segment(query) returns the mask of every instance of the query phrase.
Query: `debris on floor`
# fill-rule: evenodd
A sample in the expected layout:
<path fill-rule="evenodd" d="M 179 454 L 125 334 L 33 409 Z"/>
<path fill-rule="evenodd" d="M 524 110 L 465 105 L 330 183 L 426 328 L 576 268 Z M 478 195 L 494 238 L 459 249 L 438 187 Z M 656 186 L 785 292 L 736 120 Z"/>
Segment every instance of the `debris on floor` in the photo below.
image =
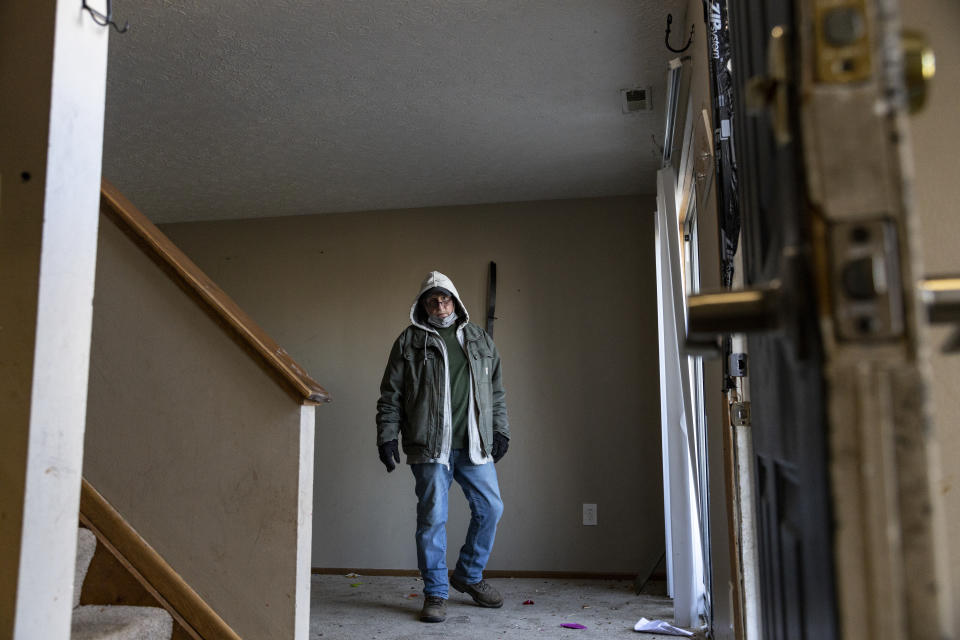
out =
<path fill-rule="evenodd" d="M 563 623 L 559 626 L 570 629 L 587 629 L 587 627 L 581 624 L 577 623 Z"/>
<path fill-rule="evenodd" d="M 634 627 L 634 630 L 640 632 L 689 637 L 694 635 L 692 632 L 681 629 L 661 620 L 649 620 L 645 618 L 641 618 Z"/>
<path fill-rule="evenodd" d="M 529 600 L 526 600 L 521 604 L 526 605 L 533 605 L 535 604 L 533 600 L 527 599 Z"/>
<path fill-rule="evenodd" d="M 363 584 L 360 582 L 355 582 L 357 583 L 352 583 L 350 586 L 354 588 L 359 587 Z"/>
<path fill-rule="evenodd" d="M 673 621 L 673 603 L 669 598 L 658 596 L 634 596 L 631 580 L 553 580 L 545 582 L 542 578 L 499 579 L 495 584 L 504 597 L 504 607 L 496 609 L 477 607 L 471 599 L 451 593 L 446 624 L 439 630 L 435 627 L 425 628 L 419 617 L 424 597 L 424 583 L 413 576 L 374 576 L 363 574 L 354 579 L 344 578 L 344 573 L 314 574 L 311 578 L 311 603 L 310 640 L 441 640 L 477 640 L 479 628 L 487 640 L 586 640 L 628 640 L 631 633 L 637 640 L 672 637 L 637 633 L 632 629 L 638 619 Z M 579 623 L 587 629 L 561 627 L 561 623 Z M 703 632 L 694 629 L 695 635 L 687 640 L 703 639 Z M 349 588 L 350 583 L 363 582 L 360 588 Z M 536 604 L 521 606 L 527 600 Z"/>
<path fill-rule="evenodd" d="M 349 573 L 344 576 L 344 577 L 351 578 L 356 578 L 360 577 L 359 574 L 355 573 Z"/>

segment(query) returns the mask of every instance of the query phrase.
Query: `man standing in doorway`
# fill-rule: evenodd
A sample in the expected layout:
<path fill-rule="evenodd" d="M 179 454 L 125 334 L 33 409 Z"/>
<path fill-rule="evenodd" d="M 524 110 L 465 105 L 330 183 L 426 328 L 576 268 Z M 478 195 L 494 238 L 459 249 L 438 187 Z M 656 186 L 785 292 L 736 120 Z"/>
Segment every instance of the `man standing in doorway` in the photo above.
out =
<path fill-rule="evenodd" d="M 416 537 L 418 564 L 424 583 L 424 603 L 420 618 L 423 622 L 442 622 L 446 617 L 448 574 L 446 562 L 446 527 L 449 489 L 453 479 L 462 487 L 472 514 L 465 542 L 448 585 L 471 596 L 478 606 L 500 608 L 504 600 L 497 590 L 483 580 L 483 572 L 492 550 L 497 526 L 503 508 L 494 464 L 506 453 L 509 442 L 509 429 L 501 377 L 500 358 L 491 336 L 472 322 L 451 279 L 434 270 L 424 280 L 410 310 L 410 323 L 393 344 L 381 384 L 377 412 L 378 447 L 380 459 L 390 473 L 400 461 L 398 437 L 414 476 L 418 501 Z"/>

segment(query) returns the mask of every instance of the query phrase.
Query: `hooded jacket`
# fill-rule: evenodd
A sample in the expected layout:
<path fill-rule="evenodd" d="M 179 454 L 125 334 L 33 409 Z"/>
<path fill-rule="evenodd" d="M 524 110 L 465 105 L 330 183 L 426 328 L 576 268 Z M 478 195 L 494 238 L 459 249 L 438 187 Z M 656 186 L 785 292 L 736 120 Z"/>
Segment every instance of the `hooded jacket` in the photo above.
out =
<path fill-rule="evenodd" d="M 427 321 L 428 316 L 419 301 L 423 293 L 435 287 L 444 288 L 453 294 L 457 319 L 456 336 L 467 357 L 470 375 L 470 396 L 468 402 L 468 442 L 470 461 L 477 465 L 492 461 L 493 431 L 498 432 L 509 438 L 509 428 L 501 376 L 500 358 L 492 339 L 481 327 L 469 322 L 469 315 L 452 281 L 440 272 L 432 271 L 423 281 L 410 309 L 410 324 L 394 342 L 381 383 L 376 419 L 379 445 L 399 437 L 408 463 L 449 463 L 452 429 L 449 374 L 445 341 Z"/>

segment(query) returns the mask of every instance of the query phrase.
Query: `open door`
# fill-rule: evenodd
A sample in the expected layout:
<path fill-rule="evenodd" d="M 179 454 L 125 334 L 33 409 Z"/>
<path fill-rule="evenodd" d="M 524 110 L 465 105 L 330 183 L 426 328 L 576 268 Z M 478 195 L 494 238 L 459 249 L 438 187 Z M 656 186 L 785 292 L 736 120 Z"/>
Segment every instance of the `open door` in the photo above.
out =
<path fill-rule="evenodd" d="M 942 537 L 938 533 L 938 496 L 932 489 L 937 473 L 926 409 L 926 388 L 919 356 L 926 318 L 920 300 L 908 176 L 901 159 L 909 156 L 906 115 L 909 104 L 896 2 L 886 0 L 728 0 L 734 94 L 733 131 L 736 148 L 746 292 L 690 298 L 688 331 L 696 337 L 748 332 L 752 424 L 755 458 L 762 637 L 766 639 L 951 638 L 949 608 L 942 577 Z"/>

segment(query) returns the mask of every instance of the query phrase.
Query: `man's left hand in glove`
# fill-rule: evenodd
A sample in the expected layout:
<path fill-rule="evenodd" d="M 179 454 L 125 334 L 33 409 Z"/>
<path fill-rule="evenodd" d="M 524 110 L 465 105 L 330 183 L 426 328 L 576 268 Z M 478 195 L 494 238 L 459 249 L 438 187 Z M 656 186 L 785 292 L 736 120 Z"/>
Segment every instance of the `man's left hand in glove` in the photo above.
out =
<path fill-rule="evenodd" d="M 509 439 L 498 432 L 494 432 L 493 437 L 492 455 L 494 463 L 497 463 L 507 452 L 509 445 Z"/>

